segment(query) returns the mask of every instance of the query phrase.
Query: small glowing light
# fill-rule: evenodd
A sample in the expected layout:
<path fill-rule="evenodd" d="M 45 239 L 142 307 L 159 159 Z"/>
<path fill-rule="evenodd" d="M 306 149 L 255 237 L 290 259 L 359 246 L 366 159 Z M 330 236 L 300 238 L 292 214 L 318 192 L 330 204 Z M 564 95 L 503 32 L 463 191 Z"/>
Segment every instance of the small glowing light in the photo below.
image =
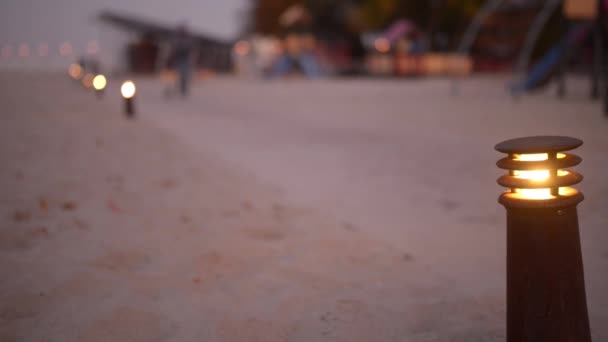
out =
<path fill-rule="evenodd" d="M 525 199 L 540 200 L 544 200 L 556 198 L 557 197 L 551 194 L 551 189 L 545 188 L 540 189 L 515 189 L 515 193 L 506 193 L 511 197 Z M 560 196 L 570 196 L 575 194 L 578 192 L 576 189 L 569 187 L 560 187 L 558 191 Z"/>
<path fill-rule="evenodd" d="M 242 56 L 248 55 L 251 49 L 250 44 L 250 43 L 246 41 L 242 40 L 242 41 L 237 42 L 234 47 L 234 50 L 237 55 Z"/>
<path fill-rule="evenodd" d="M 549 170 L 530 170 L 524 171 L 515 170 L 514 175 L 516 178 L 525 179 L 536 181 L 543 181 L 548 179 L 550 175 Z"/>
<path fill-rule="evenodd" d="M 549 170 L 513 170 L 515 178 L 526 179 L 536 181 L 544 181 L 550 178 L 550 174 Z M 548 160 L 548 153 L 539 153 L 537 154 L 524 154 L 514 155 L 514 160 L 523 161 L 543 161 Z M 557 175 L 560 176 L 564 176 L 568 174 L 568 171 L 558 170 Z M 558 159 L 565 158 L 566 154 L 559 153 L 557 156 Z"/>
<path fill-rule="evenodd" d="M 49 45 L 46 43 L 40 43 L 37 48 L 37 52 L 40 57 L 47 57 L 49 54 Z"/>
<path fill-rule="evenodd" d="M 517 197 L 528 199 L 541 200 L 546 199 L 550 199 L 556 197 L 551 194 L 551 189 L 547 188 L 543 188 L 541 189 L 515 189 L 515 194 L 520 195 Z"/>
<path fill-rule="evenodd" d="M 541 161 L 548 160 L 548 154 L 546 153 L 537 153 L 535 154 L 515 154 L 513 159 L 515 160 L 522 161 Z M 558 153 L 557 156 L 558 160 L 566 157 L 566 155 L 562 153 Z"/>
<path fill-rule="evenodd" d="M 24 58 L 26 58 L 30 56 L 30 49 L 29 45 L 23 43 L 19 45 L 18 52 L 18 56 Z"/>
<path fill-rule="evenodd" d="M 543 161 L 548 159 L 548 154 L 546 153 L 538 153 L 536 154 L 518 154 L 514 155 L 514 160 L 523 161 Z"/>
<path fill-rule="evenodd" d="M 92 40 L 87 43 L 87 45 L 86 50 L 89 55 L 94 55 L 98 53 L 100 49 L 99 44 L 96 40 Z"/>
<path fill-rule="evenodd" d="M 107 84 L 107 80 L 105 76 L 101 74 L 98 75 L 93 78 L 93 87 L 97 90 L 104 90 Z"/>
<path fill-rule="evenodd" d="M 84 87 L 88 89 L 89 88 L 93 87 L 93 85 L 94 75 L 91 73 L 86 73 L 82 79 L 82 83 Z"/>
<path fill-rule="evenodd" d="M 374 45 L 377 51 L 381 53 L 385 53 L 389 51 L 391 46 L 389 40 L 386 38 L 382 37 L 375 39 Z"/>
<path fill-rule="evenodd" d="M 60 55 L 64 57 L 68 57 L 72 55 L 73 49 L 73 48 L 70 42 L 65 42 L 61 44 L 59 50 Z"/>
<path fill-rule="evenodd" d="M 121 93 L 123 97 L 127 99 L 131 98 L 135 95 L 136 91 L 136 89 L 135 85 L 132 81 L 128 80 L 123 83 L 121 87 Z"/>
<path fill-rule="evenodd" d="M 541 200 L 554 198 L 555 196 L 551 194 L 551 189 L 547 188 L 543 188 L 539 189 L 515 189 L 515 193 L 519 195 L 518 197 L 528 199 Z M 513 173 L 514 177 L 521 179 L 525 179 L 535 181 L 545 181 L 550 178 L 550 170 L 514 170 Z M 520 161 L 543 161 L 548 160 L 548 153 L 538 153 L 536 154 L 516 154 L 513 159 Z M 568 176 L 569 172 L 565 170 L 557 170 L 557 177 Z M 557 153 L 557 159 L 565 158 L 567 156 L 562 153 Z M 566 188 L 559 188 L 560 196 L 562 193 L 562 189 L 568 189 Z"/>
<path fill-rule="evenodd" d="M 78 80 L 81 79 L 84 73 L 84 71 L 82 67 L 78 64 L 74 63 L 72 64 L 71 64 L 68 70 L 69 75 L 74 79 Z"/>

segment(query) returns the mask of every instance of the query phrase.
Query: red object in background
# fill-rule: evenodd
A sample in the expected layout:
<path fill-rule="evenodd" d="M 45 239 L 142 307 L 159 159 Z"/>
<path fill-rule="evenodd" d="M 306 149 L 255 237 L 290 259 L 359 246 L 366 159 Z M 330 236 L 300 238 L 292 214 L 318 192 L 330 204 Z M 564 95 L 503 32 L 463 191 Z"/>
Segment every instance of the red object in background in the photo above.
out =
<path fill-rule="evenodd" d="M 157 58 L 159 49 L 158 46 L 148 41 L 145 40 L 135 44 L 130 44 L 128 47 L 128 59 L 130 70 L 137 73 L 152 73 L 155 71 Z"/>

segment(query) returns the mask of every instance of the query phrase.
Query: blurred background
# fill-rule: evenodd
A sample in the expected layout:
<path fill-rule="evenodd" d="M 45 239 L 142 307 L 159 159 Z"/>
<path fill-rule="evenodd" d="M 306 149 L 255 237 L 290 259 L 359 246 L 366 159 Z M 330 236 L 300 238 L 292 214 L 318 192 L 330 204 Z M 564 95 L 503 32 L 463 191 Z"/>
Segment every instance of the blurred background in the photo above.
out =
<path fill-rule="evenodd" d="M 467 74 L 473 71 L 488 72 L 504 72 L 540 58 L 567 36 L 572 26 L 581 27 L 596 18 L 597 6 L 595 1 L 562 1 L 515 0 L 495 1 L 467 0 L 400 1 L 392 0 L 357 0 L 341 1 L 319 0 L 297 1 L 280 0 L 178 1 L 82 1 L 56 0 L 50 5 L 47 1 L 31 0 L 26 3 L 15 0 L 3 1 L 0 28 L 0 68 L 63 69 L 70 63 L 82 59 L 95 60 L 107 71 L 126 71 L 158 74 L 167 68 L 172 39 L 179 25 L 186 27 L 196 42 L 196 69 L 211 72 L 231 72 L 251 77 L 284 75 L 297 70 L 309 77 L 325 75 L 425 76 L 443 74 Z M 593 31 L 588 23 L 587 31 L 576 38 L 577 54 L 567 61 L 571 64 L 591 66 Z"/>
<path fill-rule="evenodd" d="M 579 212 L 589 311 L 594 341 L 608 341 L 608 184 L 606 177 L 608 146 L 608 0 L 0 0 L 0 274 L 0 341 L 328 341 L 505 342 L 506 233 L 504 208 L 495 200 L 505 189 L 495 183 L 503 172 L 496 167 L 496 142 L 524 136 L 565 135 L 585 141 L 574 153 L 584 160 L 574 168 L 586 178 L 575 186 L 586 196 Z"/>

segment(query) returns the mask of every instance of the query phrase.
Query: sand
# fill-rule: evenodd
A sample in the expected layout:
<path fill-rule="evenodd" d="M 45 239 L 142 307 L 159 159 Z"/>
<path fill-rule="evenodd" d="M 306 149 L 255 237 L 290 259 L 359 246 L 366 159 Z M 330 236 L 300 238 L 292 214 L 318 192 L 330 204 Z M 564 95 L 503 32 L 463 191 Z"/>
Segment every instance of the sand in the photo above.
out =
<path fill-rule="evenodd" d="M 0 128 L 0 212 L 0 341 L 504 341 L 504 213 L 495 201 L 500 189 L 492 180 L 498 173 L 493 164 L 500 156 L 491 151 L 491 144 L 516 132 L 518 126 L 509 118 L 490 119 L 486 109 L 493 105 L 508 112 L 517 106 L 497 97 L 498 80 L 477 80 L 467 86 L 482 94 L 453 100 L 448 95 L 433 103 L 446 82 L 407 83 L 405 87 L 396 82 L 303 82 L 258 84 L 231 79 L 220 79 L 196 86 L 193 99 L 164 101 L 160 85 L 155 80 L 139 79 L 138 120 L 124 119 L 114 83 L 101 101 L 60 75 L 37 73 L 5 73 L 0 75 L 1 123 Z M 583 172 L 588 178 L 582 187 L 588 198 L 581 211 L 590 314 L 596 342 L 608 338 L 608 307 L 606 271 L 608 264 L 604 167 L 607 149 L 606 124 L 582 99 L 563 106 L 546 94 L 522 104 L 514 117 L 526 118 L 525 133 L 545 124 L 566 135 L 568 125 L 576 125 L 572 133 L 585 139 Z M 419 114 L 400 118 L 402 91 Z M 587 120 L 571 117 L 573 109 L 588 113 Z M 472 151 L 465 162 L 456 157 L 461 149 Z M 460 115 L 445 118 L 435 114 L 448 109 Z"/>

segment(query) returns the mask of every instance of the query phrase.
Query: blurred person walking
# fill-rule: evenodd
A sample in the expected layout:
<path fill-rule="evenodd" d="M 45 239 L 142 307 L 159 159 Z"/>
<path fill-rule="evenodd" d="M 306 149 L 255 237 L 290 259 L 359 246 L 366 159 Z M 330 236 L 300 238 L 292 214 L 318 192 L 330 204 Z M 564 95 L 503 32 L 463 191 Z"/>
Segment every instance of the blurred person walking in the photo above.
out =
<path fill-rule="evenodd" d="M 197 53 L 193 39 L 190 35 L 186 25 L 180 25 L 177 29 L 175 37 L 172 46 L 169 62 L 170 68 L 175 70 L 177 74 L 177 87 L 182 97 L 185 97 L 189 94 L 190 86 L 192 79 L 192 74 L 196 66 Z"/>

